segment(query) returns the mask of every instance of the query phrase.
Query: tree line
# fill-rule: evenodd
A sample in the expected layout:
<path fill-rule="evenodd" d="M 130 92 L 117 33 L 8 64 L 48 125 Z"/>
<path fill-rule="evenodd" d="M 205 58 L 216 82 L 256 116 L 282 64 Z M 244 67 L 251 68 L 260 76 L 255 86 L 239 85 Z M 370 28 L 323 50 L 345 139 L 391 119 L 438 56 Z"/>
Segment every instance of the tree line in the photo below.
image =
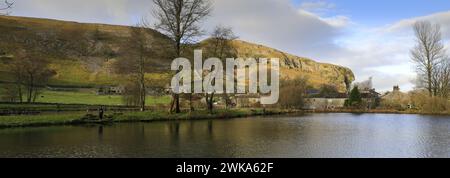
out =
<path fill-rule="evenodd" d="M 206 34 L 200 25 L 210 14 L 212 7 L 211 1 L 206 0 L 153 0 L 154 8 L 152 12 L 156 22 L 152 23 L 143 18 L 140 23 L 129 29 L 131 33 L 127 43 L 126 47 L 120 50 L 120 58 L 114 66 L 115 72 L 126 75 L 130 78 L 125 88 L 124 101 L 128 104 L 140 107 L 141 111 L 146 110 L 146 99 L 149 88 L 164 88 L 164 83 L 160 80 L 152 80 L 145 76 L 149 73 L 156 72 L 151 67 L 156 59 L 172 60 L 176 58 L 183 57 L 189 58 L 192 54 L 193 49 L 199 47 L 203 48 L 204 56 L 211 57 L 217 57 L 222 59 L 234 55 L 231 41 L 237 38 L 231 28 L 227 27 L 217 26 L 210 35 L 207 46 L 203 47 L 195 42 L 197 38 Z M 169 38 L 173 44 L 164 44 L 147 37 L 152 33 L 152 29 L 155 29 Z M 180 94 L 171 94 L 172 98 L 169 111 L 177 113 L 181 112 Z M 205 102 L 208 110 L 213 111 L 216 96 L 215 93 L 204 93 Z M 203 96 L 193 96 L 193 94 L 186 94 L 186 98 L 189 102 L 189 107 L 192 112 L 195 109 L 193 105 L 193 98 Z M 231 103 L 228 96 L 224 94 L 223 98 L 226 102 L 227 108 Z M 214 69 L 203 71 L 202 75 L 206 75 Z"/>

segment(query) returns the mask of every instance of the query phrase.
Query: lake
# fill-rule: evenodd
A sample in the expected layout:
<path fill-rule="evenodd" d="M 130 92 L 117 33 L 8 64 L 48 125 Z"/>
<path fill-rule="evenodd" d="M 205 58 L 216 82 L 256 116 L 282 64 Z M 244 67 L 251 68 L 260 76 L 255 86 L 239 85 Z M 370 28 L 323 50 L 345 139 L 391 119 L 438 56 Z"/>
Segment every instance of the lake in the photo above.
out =
<path fill-rule="evenodd" d="M 0 157 L 125 157 L 166 158 L 179 157 L 186 158 L 200 158 L 207 157 L 220 158 L 224 157 L 241 158 L 313 158 L 383 157 L 450 157 L 450 117 L 444 116 L 400 115 L 390 114 L 344 114 L 309 114 L 302 116 L 255 117 L 238 119 L 221 120 L 179 121 L 164 122 L 111 124 L 107 126 L 92 125 L 88 126 L 62 126 L 31 128 L 0 129 Z"/>

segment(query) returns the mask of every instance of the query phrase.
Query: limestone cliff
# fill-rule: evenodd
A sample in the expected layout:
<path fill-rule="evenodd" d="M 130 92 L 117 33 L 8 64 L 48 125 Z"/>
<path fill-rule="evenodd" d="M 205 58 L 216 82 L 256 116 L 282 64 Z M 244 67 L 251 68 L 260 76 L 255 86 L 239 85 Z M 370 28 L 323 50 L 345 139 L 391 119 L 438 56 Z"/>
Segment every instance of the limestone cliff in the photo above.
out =
<path fill-rule="evenodd" d="M 312 86 L 316 88 L 323 84 L 332 84 L 338 87 L 340 91 L 345 92 L 347 88 L 355 79 L 353 72 L 348 68 L 340 66 L 330 64 L 322 63 L 317 62 L 313 60 L 285 53 L 281 51 L 268 47 L 261 45 L 253 44 L 245 41 L 235 40 L 232 44 L 236 50 L 239 57 L 255 57 L 276 58 L 280 59 L 281 68 L 281 72 L 282 78 L 292 78 L 300 76 L 307 77 Z"/>

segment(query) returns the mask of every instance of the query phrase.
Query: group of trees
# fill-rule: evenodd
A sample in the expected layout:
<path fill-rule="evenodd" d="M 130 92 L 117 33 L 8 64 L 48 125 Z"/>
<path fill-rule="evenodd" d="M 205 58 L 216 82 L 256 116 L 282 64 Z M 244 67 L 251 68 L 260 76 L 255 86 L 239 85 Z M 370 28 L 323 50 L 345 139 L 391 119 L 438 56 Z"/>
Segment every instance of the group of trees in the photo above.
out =
<path fill-rule="evenodd" d="M 212 8 L 211 2 L 207 0 L 153 0 L 155 7 L 153 14 L 156 20 L 156 24 L 151 24 L 143 20 L 140 24 L 132 28 L 128 46 L 121 51 L 125 57 L 117 62 L 115 68 L 118 73 L 127 75 L 131 77 L 130 81 L 126 86 L 125 100 L 128 104 L 132 104 L 140 106 L 141 110 L 145 110 L 145 100 L 147 93 L 146 89 L 155 84 L 146 78 L 146 73 L 155 72 L 150 70 L 152 59 L 161 58 L 170 60 L 181 57 L 189 57 L 192 53 L 192 45 L 199 36 L 205 35 L 199 23 L 203 22 L 210 13 Z M 237 38 L 231 28 L 223 27 L 218 26 L 214 30 L 210 36 L 208 43 L 204 49 L 204 55 L 207 57 L 216 57 L 222 59 L 233 56 L 231 43 L 229 42 Z M 158 44 L 145 36 L 149 36 L 150 28 L 153 28 L 170 38 L 173 43 L 170 47 L 162 44 Z M 170 112 L 180 113 L 180 94 L 172 94 L 172 101 L 170 105 Z M 205 93 L 204 95 L 207 105 L 208 110 L 212 111 L 214 106 L 214 100 L 216 97 L 216 93 Z M 188 93 L 189 104 L 192 111 L 194 108 L 192 102 L 193 95 Z M 227 95 L 222 96 L 228 105 L 231 103 Z M 215 69 L 204 70 L 201 75 L 206 75 Z M 155 51 L 159 46 L 161 49 L 156 51 L 164 51 L 164 54 L 159 54 Z M 216 81 L 208 81 L 213 83 Z"/>
<path fill-rule="evenodd" d="M 13 102 L 24 102 L 31 103 L 35 102 L 41 91 L 51 77 L 55 75 L 55 71 L 51 70 L 48 65 L 48 61 L 40 56 L 39 53 L 36 53 L 22 49 L 15 53 L 12 61 L 8 65 L 9 70 L 10 70 L 13 77 L 13 84 L 6 87 L 6 100 Z"/>
<path fill-rule="evenodd" d="M 155 18 L 158 21 L 154 27 L 162 33 L 169 37 L 175 44 L 171 47 L 175 50 L 171 58 L 174 59 L 183 56 L 183 52 L 187 45 L 195 41 L 195 39 L 203 34 L 203 30 L 201 28 L 200 23 L 203 22 L 210 13 L 212 9 L 211 1 L 205 0 L 152 0 L 156 7 L 153 12 Z M 179 94 L 173 94 L 171 103 L 170 112 L 180 113 L 180 98 Z M 190 103 L 192 109 L 192 100 Z"/>
<path fill-rule="evenodd" d="M 280 85 L 280 96 L 278 105 L 283 108 L 288 109 L 302 109 L 305 104 L 305 100 L 307 97 L 307 91 L 309 88 L 308 79 L 303 77 L 297 77 L 299 78 L 281 80 Z"/>
<path fill-rule="evenodd" d="M 217 26 L 211 34 L 210 38 L 207 42 L 206 46 L 204 50 L 206 54 L 206 58 L 214 57 L 217 58 L 222 59 L 235 57 L 235 50 L 231 44 L 230 45 L 231 41 L 237 38 L 234 33 L 232 29 L 228 27 Z M 212 112 L 214 108 L 214 102 L 215 92 L 209 93 L 205 92 L 205 98 L 207 105 L 208 111 Z M 224 93 L 222 99 L 223 99 L 227 108 L 231 105 L 231 101 L 228 94 Z M 215 69 L 211 69 L 203 71 L 203 75 L 206 75 Z M 210 83 L 215 84 L 215 81 L 205 81 Z"/>
<path fill-rule="evenodd" d="M 150 60 L 155 57 L 157 57 L 153 47 L 159 45 L 154 45 L 152 41 L 148 40 L 149 30 L 141 24 L 134 27 L 130 28 L 131 34 L 126 46 L 121 50 L 122 56 L 126 56 L 125 58 L 118 61 L 115 65 L 116 72 L 122 74 L 128 75 L 131 79 L 125 87 L 125 93 L 124 95 L 126 103 L 130 105 L 135 105 L 140 107 L 141 111 L 145 110 L 146 97 L 147 93 L 147 84 L 146 73 L 150 71 Z"/>
<path fill-rule="evenodd" d="M 439 24 L 433 24 L 427 21 L 420 21 L 415 23 L 414 28 L 416 39 L 416 46 L 411 51 L 411 56 L 414 63 L 416 64 L 418 77 L 418 87 L 426 89 L 430 97 L 439 97 L 448 98 L 450 93 L 450 61 L 442 39 L 441 29 Z"/>

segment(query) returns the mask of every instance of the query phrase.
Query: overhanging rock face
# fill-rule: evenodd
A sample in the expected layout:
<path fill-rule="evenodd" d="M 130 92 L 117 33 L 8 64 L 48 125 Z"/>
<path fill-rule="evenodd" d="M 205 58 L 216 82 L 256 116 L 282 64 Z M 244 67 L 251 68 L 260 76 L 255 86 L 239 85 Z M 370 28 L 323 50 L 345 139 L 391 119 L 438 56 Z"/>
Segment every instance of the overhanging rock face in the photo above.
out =
<path fill-rule="evenodd" d="M 236 40 L 232 42 L 232 44 L 236 50 L 237 56 L 241 57 L 280 58 L 281 72 L 282 78 L 294 78 L 299 76 L 308 78 L 311 85 L 317 88 L 324 84 L 329 84 L 337 86 L 340 91 L 343 92 L 347 91 L 351 84 L 355 79 L 353 72 L 349 68 L 336 65 L 317 62 L 313 60 L 288 54 L 275 49 L 260 45 L 250 43 L 244 41 Z"/>

